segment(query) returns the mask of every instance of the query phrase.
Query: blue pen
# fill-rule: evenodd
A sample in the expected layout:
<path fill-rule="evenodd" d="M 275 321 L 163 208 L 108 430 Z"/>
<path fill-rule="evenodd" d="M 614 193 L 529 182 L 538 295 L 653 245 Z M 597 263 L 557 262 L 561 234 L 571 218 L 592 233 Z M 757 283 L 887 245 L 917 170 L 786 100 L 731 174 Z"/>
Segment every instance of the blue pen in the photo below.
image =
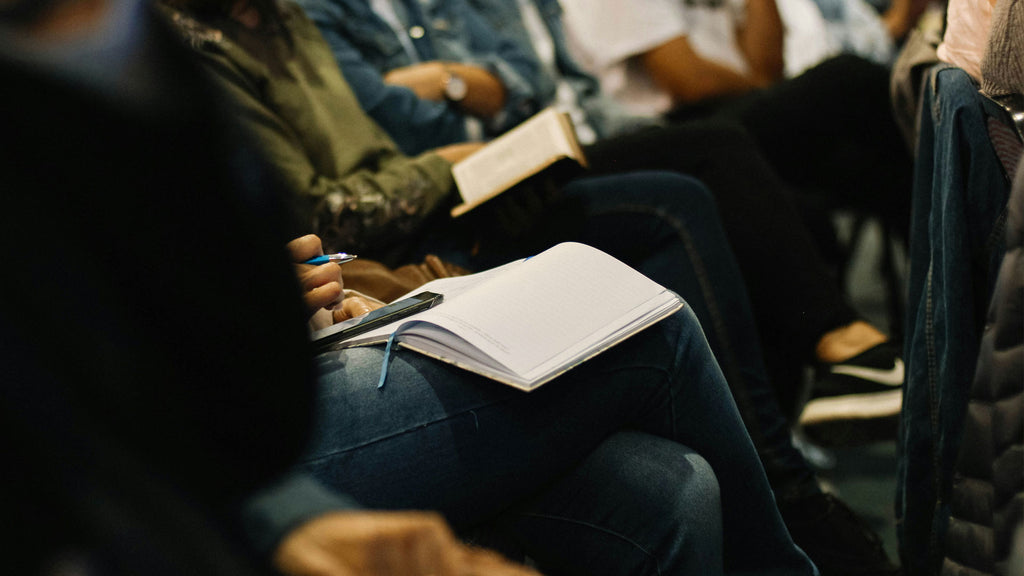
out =
<path fill-rule="evenodd" d="M 331 254 L 314 257 L 304 262 L 305 264 L 316 265 L 320 265 L 332 262 L 339 264 L 342 264 L 353 260 L 357 258 L 357 255 L 342 253 L 338 253 L 334 254 Z"/>

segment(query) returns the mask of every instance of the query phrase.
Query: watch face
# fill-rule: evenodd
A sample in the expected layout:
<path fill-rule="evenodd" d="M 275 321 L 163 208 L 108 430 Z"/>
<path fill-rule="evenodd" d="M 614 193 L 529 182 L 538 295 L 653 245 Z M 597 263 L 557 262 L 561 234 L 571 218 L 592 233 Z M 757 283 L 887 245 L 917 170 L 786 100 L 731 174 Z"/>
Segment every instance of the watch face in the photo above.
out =
<path fill-rule="evenodd" d="M 449 101 L 458 102 L 465 98 L 468 91 L 468 86 L 464 78 L 454 73 L 449 73 L 444 84 L 444 90 L 445 96 Z"/>

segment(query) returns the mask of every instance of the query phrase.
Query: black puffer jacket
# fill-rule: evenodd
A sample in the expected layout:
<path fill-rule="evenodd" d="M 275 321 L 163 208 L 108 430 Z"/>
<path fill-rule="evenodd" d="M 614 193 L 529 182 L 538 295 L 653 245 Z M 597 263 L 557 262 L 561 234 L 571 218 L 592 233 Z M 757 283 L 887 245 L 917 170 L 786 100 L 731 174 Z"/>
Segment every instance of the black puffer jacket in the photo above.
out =
<path fill-rule="evenodd" d="M 1007 232 L 1007 248 L 991 303 L 970 398 L 964 433 L 955 475 L 950 505 L 952 514 L 946 541 L 946 557 L 941 568 L 944 576 L 960 575 L 969 576 L 987 574 L 1010 576 L 1015 555 L 1019 566 L 1022 551 L 1013 547 L 1014 535 L 1024 522 L 1024 162 L 1018 169 L 1010 199 Z"/>

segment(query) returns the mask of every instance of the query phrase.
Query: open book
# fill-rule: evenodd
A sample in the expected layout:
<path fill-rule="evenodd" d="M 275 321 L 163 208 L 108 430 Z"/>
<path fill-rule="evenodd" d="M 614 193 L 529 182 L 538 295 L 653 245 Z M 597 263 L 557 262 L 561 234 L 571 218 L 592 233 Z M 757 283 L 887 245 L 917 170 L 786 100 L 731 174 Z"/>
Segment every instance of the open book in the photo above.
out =
<path fill-rule="evenodd" d="M 451 215 L 456 218 L 523 181 L 557 164 L 568 161 L 586 167 L 586 161 L 571 121 L 567 115 L 552 108 L 547 108 L 489 143 L 453 166 L 452 173 L 463 202 L 452 209 Z"/>
<path fill-rule="evenodd" d="M 345 347 L 386 342 L 393 332 L 398 345 L 524 390 L 532 390 L 680 309 L 684 303 L 679 297 L 618 260 L 594 248 L 576 243 L 563 243 L 532 257 L 477 274 L 431 281 L 413 292 L 429 291 L 444 294 L 443 302 L 428 310 L 335 345 Z"/>

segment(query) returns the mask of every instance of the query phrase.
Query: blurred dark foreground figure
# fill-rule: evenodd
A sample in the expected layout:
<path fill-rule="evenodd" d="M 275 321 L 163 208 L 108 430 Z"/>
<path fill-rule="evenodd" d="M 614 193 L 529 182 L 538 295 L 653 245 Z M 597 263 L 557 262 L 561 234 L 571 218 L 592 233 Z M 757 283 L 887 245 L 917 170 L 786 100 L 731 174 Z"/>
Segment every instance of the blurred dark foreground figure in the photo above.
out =
<path fill-rule="evenodd" d="M 355 503 L 285 474 L 308 444 L 315 380 L 307 345 L 306 308 L 285 246 L 292 234 L 272 182 L 261 174 L 261 162 L 234 138 L 214 97 L 177 42 L 143 4 L 133 1 L 71 0 L 0 4 L 0 167 L 5 205 L 0 217 L 5 273 L 0 294 L 0 453 L 5 465 L 0 478 L 0 504 L 9 535 L 4 558 L 5 571 L 21 574 L 242 575 L 272 572 L 270 559 L 254 550 L 239 513 L 244 502 L 284 504 L 267 514 L 282 525 L 265 528 L 287 537 L 276 548 L 278 568 L 336 561 L 307 545 L 311 538 L 335 537 L 335 552 L 366 550 L 365 542 L 377 543 L 373 557 L 352 557 L 349 565 L 395 563 L 417 553 L 437 568 L 436 558 L 490 567 L 498 574 L 527 574 L 492 555 L 460 545 L 437 514 L 354 512 L 311 517 L 316 512 L 351 509 Z"/>
<path fill-rule="evenodd" d="M 14 573 L 58 572 L 70 564 L 91 573 L 152 574 L 248 573 L 255 570 L 234 539 L 228 511 L 248 493 L 289 466 L 305 444 L 313 390 L 299 288 L 286 263 L 285 235 L 276 198 L 259 185 L 259 165 L 226 138 L 211 96 L 177 46 L 142 6 L 129 2 L 27 2 L 7 3 L 0 15 L 0 61 L 0 160 L 5 207 L 0 216 L 4 268 L 0 312 L 0 449 L 6 469 L 0 477 L 0 505 L 15 540 L 5 547 L 5 565 Z M 100 35 L 80 32 L 81 23 L 108 9 Z M 234 176 L 243 165 L 254 181 L 245 184 Z M 66 37 L 60 48 L 46 40 Z"/>

